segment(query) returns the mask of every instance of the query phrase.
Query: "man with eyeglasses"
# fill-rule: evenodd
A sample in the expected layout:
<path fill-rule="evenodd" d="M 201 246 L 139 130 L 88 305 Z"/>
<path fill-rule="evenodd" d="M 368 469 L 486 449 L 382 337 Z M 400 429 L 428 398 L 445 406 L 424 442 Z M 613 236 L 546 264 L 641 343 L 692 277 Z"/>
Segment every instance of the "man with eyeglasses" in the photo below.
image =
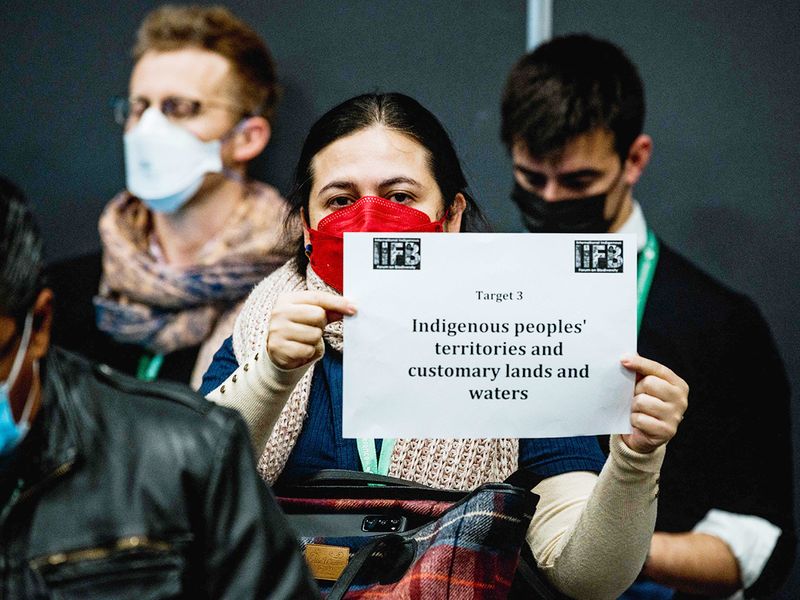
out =
<path fill-rule="evenodd" d="M 653 232 L 632 192 L 649 162 L 654 142 L 643 131 L 645 107 L 644 89 L 636 68 L 618 46 L 583 34 L 551 39 L 520 59 L 509 74 L 502 101 L 502 138 L 513 160 L 513 200 L 527 229 L 535 233 L 636 233 L 638 238 L 639 351 L 681 373 L 690 387 L 690 406 L 678 435 L 671 441 L 661 472 L 656 529 L 640 579 L 622 598 L 656 600 L 704 597 L 754 598 L 773 594 L 785 580 L 791 567 L 796 543 L 793 527 L 792 462 L 788 380 L 768 327 L 753 301 L 715 281 L 667 246 Z"/>
<path fill-rule="evenodd" d="M 53 335 L 57 343 L 146 380 L 165 378 L 198 386 L 216 348 L 230 335 L 238 304 L 254 285 L 292 255 L 281 245 L 286 203 L 274 188 L 247 178 L 247 164 L 262 152 L 269 140 L 278 91 L 271 53 L 257 34 L 223 7 L 166 6 L 149 13 L 138 30 L 128 96 L 114 101 L 114 116 L 124 129 L 126 189 L 110 202 L 98 222 L 103 252 L 57 264 L 49 270 L 56 294 L 57 324 Z"/>
<path fill-rule="evenodd" d="M 273 496 L 257 474 L 246 427 L 236 412 L 213 404 L 181 385 L 141 382 L 50 345 L 53 294 L 42 279 L 42 241 L 20 190 L 0 177 L 0 598 L 17 599 L 51 598 L 74 599 L 190 598 L 303 599 L 318 597 L 294 537 Z"/>

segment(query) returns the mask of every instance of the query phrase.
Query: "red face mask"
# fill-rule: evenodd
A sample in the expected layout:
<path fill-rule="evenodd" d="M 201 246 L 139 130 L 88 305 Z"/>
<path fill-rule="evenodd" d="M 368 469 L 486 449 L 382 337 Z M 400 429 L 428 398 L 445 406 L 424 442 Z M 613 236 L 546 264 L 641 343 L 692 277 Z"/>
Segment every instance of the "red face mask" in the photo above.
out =
<path fill-rule="evenodd" d="M 306 254 L 315 273 L 328 284 L 340 292 L 343 292 L 343 233 L 348 232 L 443 232 L 443 222 L 449 218 L 447 214 L 440 220 L 432 222 L 427 214 L 411 207 L 374 196 L 364 196 L 348 207 L 337 210 L 319 221 L 317 230 L 307 227 L 310 240 L 310 248 L 306 246 Z"/>

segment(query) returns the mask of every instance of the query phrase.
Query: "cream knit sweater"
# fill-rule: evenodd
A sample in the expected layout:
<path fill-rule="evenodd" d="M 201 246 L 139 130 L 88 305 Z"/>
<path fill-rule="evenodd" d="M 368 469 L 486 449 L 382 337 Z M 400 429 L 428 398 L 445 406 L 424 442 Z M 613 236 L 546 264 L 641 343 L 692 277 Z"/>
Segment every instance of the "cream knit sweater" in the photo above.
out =
<path fill-rule="evenodd" d="M 439 488 L 469 491 L 486 482 L 503 481 L 518 468 L 519 444 L 518 439 L 415 439 L 401 438 L 396 440 L 391 453 L 388 475 Z M 264 352 L 272 310 L 278 298 L 285 293 L 305 289 L 337 293 L 318 277 L 311 268 L 307 268 L 305 277 L 299 274 L 294 261 L 290 261 L 261 282 L 250 294 L 236 320 L 233 335 L 233 347 L 238 364 L 256 363 Z M 312 364 L 297 381 L 277 418 L 271 433 L 267 438 L 258 461 L 258 470 L 264 480 L 272 484 L 279 477 L 302 431 L 307 413 L 314 367 Z M 339 320 L 328 323 L 323 333 L 324 341 L 340 353 L 344 347 L 343 322 Z"/>

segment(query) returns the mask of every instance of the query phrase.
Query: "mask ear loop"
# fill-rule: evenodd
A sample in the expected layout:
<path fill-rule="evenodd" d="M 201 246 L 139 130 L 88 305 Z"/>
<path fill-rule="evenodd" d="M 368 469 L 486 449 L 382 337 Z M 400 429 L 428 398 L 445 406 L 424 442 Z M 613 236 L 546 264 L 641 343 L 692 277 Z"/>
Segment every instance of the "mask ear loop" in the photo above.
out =
<path fill-rule="evenodd" d="M 441 219 L 439 219 L 438 224 L 438 229 L 442 232 L 446 232 L 445 227 L 444 228 L 445 223 L 449 221 L 451 217 L 451 211 L 449 207 L 445 212 Z"/>
<path fill-rule="evenodd" d="M 7 393 L 10 394 L 12 388 L 15 383 L 21 369 L 24 359 L 27 354 L 32 333 L 33 313 L 29 312 L 26 317 L 22 338 L 9 375 L 4 383 Z M 17 424 L 23 435 L 28 431 L 30 425 L 28 421 L 33 407 L 34 387 L 33 384 L 29 390 L 24 409 L 20 419 Z M 39 371 L 38 360 L 33 362 L 34 380 L 38 379 Z"/>
<path fill-rule="evenodd" d="M 33 313 L 29 312 L 26 317 L 21 342 L 10 371 L 5 383 L 9 393 L 14 384 L 27 354 L 29 342 L 32 332 Z"/>
<path fill-rule="evenodd" d="M 23 412 L 17 425 L 22 431 L 22 435 L 26 434 L 30 427 L 29 419 L 33 408 L 34 402 L 33 402 L 35 386 L 32 383 L 30 387 Z M 39 376 L 39 362 L 37 358 L 32 364 L 33 376 L 33 381 L 37 381 Z"/>
<path fill-rule="evenodd" d="M 242 132 L 247 121 L 255 115 L 249 114 L 243 117 L 227 132 L 220 137 L 219 139 L 221 146 L 238 134 Z M 239 173 L 234 171 L 223 165 L 221 173 L 223 175 L 227 178 L 237 182 L 243 185 L 247 184 L 247 178 Z"/>
<path fill-rule="evenodd" d="M 300 216 L 302 225 L 305 232 L 308 233 L 310 229 L 305 216 L 305 210 L 301 206 L 300 212 Z M 313 244 L 309 243 L 304 245 L 304 250 L 306 257 L 310 259 L 312 250 L 312 245 Z"/>

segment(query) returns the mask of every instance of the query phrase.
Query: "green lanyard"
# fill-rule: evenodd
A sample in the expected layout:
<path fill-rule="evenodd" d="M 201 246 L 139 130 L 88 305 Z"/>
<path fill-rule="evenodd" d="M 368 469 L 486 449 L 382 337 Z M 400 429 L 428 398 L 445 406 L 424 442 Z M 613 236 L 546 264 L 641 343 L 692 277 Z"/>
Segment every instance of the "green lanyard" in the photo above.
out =
<path fill-rule="evenodd" d="M 20 495 L 25 481 L 21 478 L 19 478 L 15 487 L 5 504 L 0 512 L 0 525 L 4 522 Z"/>
<path fill-rule="evenodd" d="M 653 279 L 659 256 L 659 243 L 655 235 L 652 230 L 648 228 L 647 231 L 646 243 L 638 258 L 637 277 L 637 332 L 640 330 L 647 299 Z"/>
<path fill-rule="evenodd" d="M 637 268 L 637 331 L 640 329 L 646 303 L 654 275 L 659 255 L 659 243 L 653 231 L 648 228 L 645 246 L 639 256 Z M 388 474 L 391 455 L 395 443 L 395 439 L 387 439 L 383 441 L 379 461 L 376 454 L 375 439 L 357 438 L 357 447 L 362 466 L 364 472 L 384 475 Z"/>
<path fill-rule="evenodd" d="M 387 475 L 389 470 L 391 456 L 395 443 L 395 439 L 383 439 L 379 461 L 377 457 L 376 452 L 375 440 L 366 438 L 357 438 L 357 447 L 362 466 L 362 471 L 374 474 Z"/>
<path fill-rule="evenodd" d="M 149 356 L 146 354 L 140 357 L 137 372 L 137 379 L 144 381 L 153 381 L 156 379 L 164 360 L 164 355 L 160 354 Z"/>

